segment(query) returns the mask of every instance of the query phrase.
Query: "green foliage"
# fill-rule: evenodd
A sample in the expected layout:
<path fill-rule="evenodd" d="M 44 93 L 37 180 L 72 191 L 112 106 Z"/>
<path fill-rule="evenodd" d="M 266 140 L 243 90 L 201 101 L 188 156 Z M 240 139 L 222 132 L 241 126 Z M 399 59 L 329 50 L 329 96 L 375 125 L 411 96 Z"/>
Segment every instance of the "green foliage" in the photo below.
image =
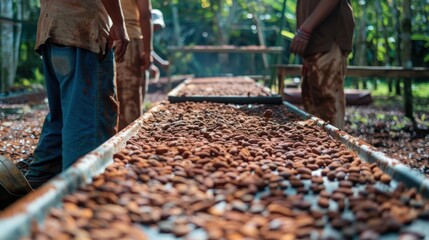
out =
<path fill-rule="evenodd" d="M 35 68 L 34 71 L 34 77 L 35 83 L 42 84 L 44 83 L 44 76 L 40 70 L 40 68 Z"/>
<path fill-rule="evenodd" d="M 265 40 L 268 46 L 274 46 L 278 35 L 282 35 L 280 45 L 284 47 L 285 51 L 281 59 L 281 63 L 299 63 L 301 59 L 289 53 L 289 46 L 296 30 L 296 22 L 295 18 L 296 0 L 287 0 L 282 31 L 280 29 L 282 16 L 283 0 L 190 0 L 184 1 L 172 0 L 170 1 L 152 1 L 153 8 L 161 9 L 167 27 L 154 34 L 154 48 L 161 57 L 167 59 L 169 54 L 166 46 L 182 44 L 186 45 L 218 45 L 225 44 L 243 46 L 260 44 L 255 28 L 255 22 L 252 16 L 257 16 L 262 23 Z M 391 66 L 400 65 L 401 21 L 403 14 L 403 1 L 395 0 L 365 1 L 351 1 L 353 7 L 356 24 L 354 44 L 354 51 L 349 56 L 350 65 L 357 65 L 360 55 L 364 58 L 362 65 L 370 65 Z M 33 52 L 35 37 L 36 27 L 40 4 L 38 0 L 21 1 L 24 6 L 23 12 L 27 13 L 28 18 L 24 24 L 20 50 L 20 62 L 18 68 L 17 83 L 27 84 L 29 82 L 43 83 L 41 73 L 41 62 L 39 56 Z M 429 67 L 429 5 L 426 0 L 411 0 L 412 18 L 412 25 L 413 65 Z M 176 58 L 174 73 L 178 74 L 204 72 L 200 74 L 207 74 L 222 70 L 223 66 L 216 55 L 208 56 L 187 54 Z M 227 66 L 243 73 L 253 69 L 257 72 L 261 72 L 262 66 L 261 59 L 243 56 L 231 56 L 232 61 L 240 63 L 238 67 L 234 65 Z M 360 46 L 357 38 L 360 33 L 364 34 L 364 54 L 359 53 Z M 180 36 L 176 36 L 175 25 L 180 26 Z M 174 8 L 178 14 L 176 23 L 174 13 Z M 415 95 L 420 96 L 420 90 L 415 90 Z M 382 85 L 376 92 L 384 91 Z"/>
<path fill-rule="evenodd" d="M 34 41 L 22 41 L 20 48 L 20 52 L 19 56 L 20 60 L 18 66 L 16 80 L 16 84 L 21 84 L 26 87 L 34 85 L 43 85 L 44 77 L 42 71 L 42 62 L 39 54 L 34 51 L 34 47 L 35 45 Z"/>
<path fill-rule="evenodd" d="M 352 1 L 353 8 L 356 21 L 355 42 L 355 51 L 361 51 L 361 46 L 358 38 L 360 34 L 364 34 L 366 40 L 365 49 L 365 65 L 396 66 L 401 65 L 401 56 L 402 52 L 400 48 L 401 37 L 403 36 L 402 21 L 404 17 L 403 5 L 403 1 L 395 0 L 369 1 Z M 411 16 L 412 36 L 419 35 L 419 37 L 412 38 L 412 56 L 413 66 L 429 66 L 429 46 L 422 43 L 427 41 L 429 27 L 429 8 L 426 0 L 411 0 Z M 352 59 L 350 64 L 359 65 L 357 59 Z"/>
<path fill-rule="evenodd" d="M 384 79 L 372 79 L 368 81 L 367 82 L 367 86 L 373 96 L 383 96 L 394 95 L 394 93 L 389 93 L 389 90 L 388 81 Z M 414 97 L 419 98 L 428 98 L 429 100 L 429 82 L 421 81 L 413 81 L 412 88 L 412 92 Z M 347 78 L 345 84 L 346 88 L 349 88 L 354 87 L 352 80 L 352 79 Z M 401 81 L 400 85 L 402 89 L 403 83 Z"/>
<path fill-rule="evenodd" d="M 285 30 L 284 29 L 281 33 L 281 35 L 287 38 L 288 39 L 293 39 L 295 35 L 295 34 L 289 31 Z"/>
<path fill-rule="evenodd" d="M 419 34 L 413 34 L 411 37 L 412 40 L 419 41 L 423 41 L 424 43 L 424 48 L 429 48 L 429 35 Z M 423 61 L 426 63 L 427 62 L 429 62 L 429 51 L 424 57 Z"/>
<path fill-rule="evenodd" d="M 419 119 L 420 121 L 425 122 L 426 118 L 426 114 L 422 114 Z"/>

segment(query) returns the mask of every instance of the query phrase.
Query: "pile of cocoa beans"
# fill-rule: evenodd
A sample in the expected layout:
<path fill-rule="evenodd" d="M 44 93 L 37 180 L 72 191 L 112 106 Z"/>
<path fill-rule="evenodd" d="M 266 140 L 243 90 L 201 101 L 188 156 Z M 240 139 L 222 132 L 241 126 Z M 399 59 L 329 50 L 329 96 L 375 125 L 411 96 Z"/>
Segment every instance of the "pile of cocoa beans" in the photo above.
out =
<path fill-rule="evenodd" d="M 261 96 L 272 96 L 269 90 L 258 84 L 254 80 L 247 78 L 241 78 L 203 78 L 193 79 L 183 86 L 180 90 L 177 95 L 182 97 L 187 96 L 246 96 L 250 97 Z"/>
<path fill-rule="evenodd" d="M 425 234 L 406 230 L 408 226 L 423 221 L 429 225 L 429 202 L 413 188 L 409 189 L 386 174 L 377 166 L 364 161 L 338 141 L 331 137 L 311 120 L 304 120 L 289 111 L 283 105 L 234 105 L 186 102 L 175 104 L 164 103 L 158 111 L 149 113 L 141 130 L 128 141 L 125 148 L 114 155 L 114 163 L 107 167 L 104 173 L 94 178 L 92 183 L 65 197 L 61 208 L 52 209 L 44 224 L 34 226 L 30 239 L 145 239 L 145 227 L 155 227 L 159 232 L 186 239 L 353 239 L 378 239 L 385 234 L 392 233 L 412 239 L 423 239 Z M 191 233 L 201 231 L 197 238 Z"/>

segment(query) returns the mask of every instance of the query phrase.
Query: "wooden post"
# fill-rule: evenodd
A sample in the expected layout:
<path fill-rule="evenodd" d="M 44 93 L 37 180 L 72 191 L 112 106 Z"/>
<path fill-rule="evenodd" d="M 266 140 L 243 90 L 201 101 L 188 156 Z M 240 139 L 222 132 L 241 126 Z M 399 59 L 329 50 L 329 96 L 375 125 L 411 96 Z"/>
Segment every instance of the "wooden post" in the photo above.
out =
<path fill-rule="evenodd" d="M 393 91 L 393 85 L 392 87 L 393 83 L 392 79 L 388 78 L 390 79 L 387 79 L 388 89 L 388 94 L 391 94 Z"/>
<path fill-rule="evenodd" d="M 276 46 L 279 46 L 282 38 L 281 33 L 284 28 L 285 17 L 286 7 L 287 0 L 283 0 L 282 11 L 280 21 L 280 28 L 278 34 L 276 38 Z M 277 68 L 273 68 L 271 73 L 269 85 L 271 89 L 275 81 L 276 72 Z M 273 63 L 275 64 L 279 64 L 281 60 L 281 56 L 275 55 L 273 59 Z M 284 79 L 283 80 L 284 82 Z M 282 91 L 283 93 L 283 90 Z"/>
<path fill-rule="evenodd" d="M 285 70 L 281 69 L 278 69 L 277 73 L 278 79 L 277 88 L 278 86 L 278 92 L 282 98 L 282 102 L 283 101 L 285 100 L 284 83 L 285 74 Z"/>
<path fill-rule="evenodd" d="M 397 96 L 401 96 L 402 95 L 401 90 L 401 84 L 402 78 L 397 78 L 395 82 L 395 93 Z"/>
<path fill-rule="evenodd" d="M 413 111 L 413 104 L 412 85 L 412 78 L 410 78 L 404 80 L 404 104 L 405 116 L 409 118 L 414 122 Z"/>
<path fill-rule="evenodd" d="M 169 66 L 167 72 L 168 85 L 167 86 L 167 94 L 172 88 L 172 74 L 173 69 L 172 69 L 174 65 L 174 52 L 170 51 L 168 56 Z"/>
<path fill-rule="evenodd" d="M 403 35 L 402 42 L 402 66 L 406 69 L 412 69 L 411 50 L 411 44 L 412 46 L 411 37 L 411 0 L 404 0 L 403 3 L 402 26 L 402 37 Z M 413 116 L 412 91 L 412 78 L 404 78 L 404 108 L 405 116 L 411 119 L 415 124 L 415 120 Z"/>

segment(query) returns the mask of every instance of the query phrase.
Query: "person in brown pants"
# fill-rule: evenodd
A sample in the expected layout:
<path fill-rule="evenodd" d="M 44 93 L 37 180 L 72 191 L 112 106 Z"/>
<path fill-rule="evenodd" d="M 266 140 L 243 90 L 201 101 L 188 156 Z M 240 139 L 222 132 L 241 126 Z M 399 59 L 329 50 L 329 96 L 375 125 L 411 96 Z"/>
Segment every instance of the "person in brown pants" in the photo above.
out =
<path fill-rule="evenodd" d="M 144 102 L 144 98 L 146 90 L 146 83 L 148 79 L 146 71 L 153 62 L 151 54 L 152 48 L 151 4 L 150 0 L 121 0 L 127 31 L 130 38 L 130 42 L 124 57 L 124 61 L 116 65 L 117 77 L 117 87 L 120 110 L 119 119 L 119 130 L 123 129 L 143 114 Z"/>
<path fill-rule="evenodd" d="M 344 127 L 345 104 L 344 86 L 344 82 L 347 66 L 347 57 L 352 50 L 353 33 L 355 24 L 350 0 L 298 0 L 297 5 L 297 33 L 292 41 L 291 47 L 291 52 L 299 55 L 303 57 L 303 67 L 301 73 L 302 77 L 301 82 L 303 106 L 306 111 L 324 120 L 341 129 Z"/>

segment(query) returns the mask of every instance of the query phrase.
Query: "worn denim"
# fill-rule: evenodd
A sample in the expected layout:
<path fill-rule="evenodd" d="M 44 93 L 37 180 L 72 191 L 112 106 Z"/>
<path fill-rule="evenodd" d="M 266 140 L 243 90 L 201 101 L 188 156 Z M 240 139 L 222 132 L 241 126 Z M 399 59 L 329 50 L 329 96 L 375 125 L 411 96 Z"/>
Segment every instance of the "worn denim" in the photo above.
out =
<path fill-rule="evenodd" d="M 48 42 L 41 47 L 43 62 L 46 88 L 50 111 L 45 120 L 39 141 L 34 153 L 35 158 L 25 176 L 33 187 L 37 187 L 69 167 L 80 157 L 94 149 L 116 133 L 117 127 L 118 104 L 114 79 L 114 72 L 113 51 L 108 51 L 104 57 L 87 50 L 73 47 L 55 45 Z"/>

